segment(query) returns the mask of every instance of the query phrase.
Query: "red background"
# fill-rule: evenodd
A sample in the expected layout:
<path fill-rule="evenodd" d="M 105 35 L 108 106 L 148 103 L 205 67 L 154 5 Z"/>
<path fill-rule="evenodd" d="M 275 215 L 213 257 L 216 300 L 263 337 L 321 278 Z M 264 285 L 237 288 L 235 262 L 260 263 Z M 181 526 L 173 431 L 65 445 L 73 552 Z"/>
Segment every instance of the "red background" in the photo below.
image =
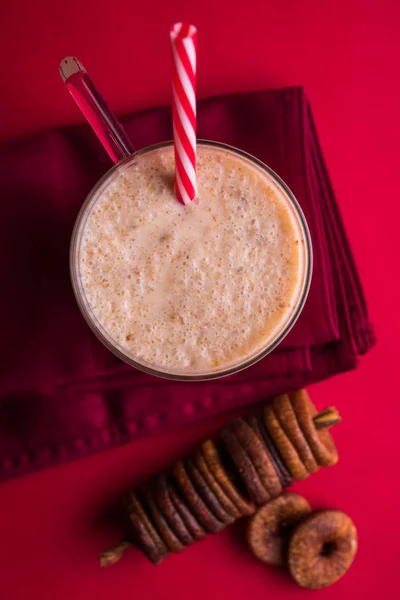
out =
<path fill-rule="evenodd" d="M 311 100 L 321 140 L 362 277 L 378 337 L 378 346 L 362 361 L 358 370 L 312 387 L 311 392 L 318 406 L 337 404 L 345 420 L 334 433 L 341 456 L 339 464 L 296 486 L 317 507 L 338 507 L 351 515 L 359 528 L 360 549 L 354 565 L 343 581 L 322 593 L 327 598 L 393 596 L 398 585 L 399 496 L 396 479 L 400 446 L 398 431 L 400 410 L 396 395 L 400 329 L 396 278 L 399 274 L 399 195 L 395 179 L 399 168 L 400 104 L 399 64 L 400 54 L 400 11 L 397 0 L 251 0 L 237 5 L 226 0 L 203 0 L 190 6 L 186 0 L 144 2 L 85 0 L 58 3 L 53 0 L 16 0 L 3 4 L 0 29 L 1 66 L 0 139 L 7 139 L 82 119 L 58 78 L 58 60 L 69 54 L 78 55 L 114 109 L 120 114 L 170 101 L 168 26 L 178 19 L 193 22 L 199 29 L 198 84 L 199 96 L 303 83 Z M 225 416 L 6 483 L 0 487 L 0 597 L 5 600 L 106 599 L 118 596 L 184 599 L 227 597 L 233 599 L 267 596 L 285 599 L 312 594 L 298 589 L 284 573 L 256 562 L 241 542 L 242 527 L 233 527 L 154 568 L 135 552 L 113 568 L 100 570 L 97 553 L 119 537 L 102 515 L 121 489 L 150 472 L 163 467 L 229 418 Z"/>

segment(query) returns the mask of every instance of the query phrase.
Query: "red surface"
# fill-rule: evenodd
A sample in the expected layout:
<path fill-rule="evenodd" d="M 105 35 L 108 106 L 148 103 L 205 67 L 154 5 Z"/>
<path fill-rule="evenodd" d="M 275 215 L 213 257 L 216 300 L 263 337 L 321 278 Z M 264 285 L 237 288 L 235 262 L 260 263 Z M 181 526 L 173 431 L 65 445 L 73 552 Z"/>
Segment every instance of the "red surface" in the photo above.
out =
<path fill-rule="evenodd" d="M 334 2 L 286 0 L 275 2 L 256 0 L 235 10 L 232 2 L 205 0 L 195 8 L 182 0 L 136 4 L 125 1 L 103 4 L 86 0 L 65 4 L 47 1 L 34 3 L 21 0 L 2 7 L 0 39 L 2 72 L 0 136 L 4 139 L 56 125 L 80 121 L 80 115 L 60 83 L 57 72 L 58 61 L 68 53 L 79 56 L 113 107 L 121 113 L 167 101 L 170 95 L 168 29 L 173 20 L 193 21 L 199 29 L 199 63 L 198 86 L 201 96 L 222 92 L 303 83 L 311 100 L 323 146 L 369 300 L 372 319 L 377 328 L 378 346 L 362 362 L 358 370 L 313 387 L 311 391 L 318 406 L 337 404 L 345 420 L 334 434 L 342 457 L 338 465 L 317 474 L 296 488 L 307 496 L 315 507 L 330 506 L 342 509 L 353 517 L 359 529 L 360 549 L 354 565 L 342 582 L 319 594 L 335 599 L 392 597 L 398 586 L 399 493 L 394 482 L 398 470 L 400 405 L 397 398 L 398 346 L 400 331 L 398 312 L 398 249 L 399 195 L 394 180 L 399 166 L 400 88 L 398 75 L 400 10 L 396 1 L 338 0 Z M 155 568 L 134 552 L 114 568 L 99 570 L 97 553 L 119 536 L 101 514 L 127 484 L 165 465 L 228 418 L 221 418 L 133 444 L 74 463 L 4 484 L 0 489 L 0 597 L 5 600 L 104 599 L 120 596 L 185 599 L 262 597 L 289 598 L 312 595 L 299 589 L 282 572 L 256 563 L 240 540 L 240 526 L 208 539 Z"/>

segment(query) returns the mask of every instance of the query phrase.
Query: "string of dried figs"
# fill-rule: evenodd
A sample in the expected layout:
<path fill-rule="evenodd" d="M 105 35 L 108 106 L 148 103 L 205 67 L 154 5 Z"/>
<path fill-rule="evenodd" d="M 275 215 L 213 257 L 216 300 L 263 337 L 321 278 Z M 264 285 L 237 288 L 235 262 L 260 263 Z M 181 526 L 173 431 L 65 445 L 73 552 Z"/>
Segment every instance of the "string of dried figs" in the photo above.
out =
<path fill-rule="evenodd" d="M 123 509 L 127 524 L 125 539 L 101 555 L 101 566 L 108 566 L 118 561 L 127 547 L 132 545 L 140 550 L 156 565 L 171 552 L 177 552 L 212 533 L 217 533 L 238 518 L 252 515 L 257 506 L 278 497 L 287 486 L 291 485 L 292 479 L 303 480 L 322 466 L 330 466 L 337 462 L 338 454 L 328 428 L 341 420 L 336 408 L 330 408 L 318 413 L 305 390 L 301 390 L 292 394 L 277 397 L 262 413 L 243 419 L 237 419 L 222 429 L 214 441 L 206 439 L 191 457 L 176 462 L 168 473 L 157 475 L 149 482 L 128 494 L 123 500 Z"/>

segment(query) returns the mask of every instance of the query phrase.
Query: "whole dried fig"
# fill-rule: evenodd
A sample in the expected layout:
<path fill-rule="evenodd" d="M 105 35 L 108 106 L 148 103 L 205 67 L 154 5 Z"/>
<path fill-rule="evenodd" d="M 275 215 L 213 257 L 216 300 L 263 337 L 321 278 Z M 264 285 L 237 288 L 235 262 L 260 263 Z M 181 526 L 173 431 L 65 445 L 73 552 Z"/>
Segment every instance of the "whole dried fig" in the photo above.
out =
<path fill-rule="evenodd" d="M 276 397 L 273 402 L 274 411 L 278 419 L 281 426 L 295 448 L 302 462 L 307 470 L 310 474 L 319 471 L 319 466 L 313 454 L 306 438 L 301 429 L 295 412 L 293 408 L 288 395 L 284 394 Z"/>
<path fill-rule="evenodd" d="M 192 512 L 178 493 L 173 484 L 168 482 L 168 490 L 169 496 L 174 507 L 188 530 L 195 541 L 202 541 L 207 535 L 205 530 L 200 524 Z"/>
<path fill-rule="evenodd" d="M 142 487 L 141 493 L 143 500 L 143 505 L 145 508 L 146 504 L 154 524 L 158 532 L 169 550 L 173 552 L 179 552 L 184 549 L 184 546 L 168 523 L 154 499 L 154 495 L 150 486 Z"/>
<path fill-rule="evenodd" d="M 235 519 L 240 518 L 241 514 L 238 508 L 225 492 L 220 484 L 209 468 L 201 452 L 198 452 L 194 455 L 193 460 L 199 470 L 209 486 L 212 490 L 225 510 Z"/>
<path fill-rule="evenodd" d="M 220 434 L 220 438 L 233 463 L 235 464 L 236 470 L 244 484 L 250 498 L 258 504 L 262 504 L 266 502 L 270 499 L 270 494 L 265 488 L 255 467 L 252 461 L 230 426 L 221 430 Z"/>
<path fill-rule="evenodd" d="M 291 492 L 287 492 L 260 507 L 250 519 L 248 524 L 247 533 L 247 541 L 250 548 L 254 555 L 262 562 L 274 565 L 282 565 L 286 563 L 288 543 L 291 531 L 296 524 L 311 512 L 310 506 L 306 499 L 299 495 Z"/>
<path fill-rule="evenodd" d="M 313 418 L 318 413 L 306 390 L 302 389 L 290 395 L 290 400 L 297 417 L 301 429 L 307 441 L 318 464 L 322 466 L 333 466 L 338 460 L 338 453 L 332 437 L 327 429 L 317 430 L 314 423 Z"/>
<path fill-rule="evenodd" d="M 185 468 L 196 490 L 214 515 L 222 522 L 228 524 L 232 523 L 234 521 L 234 517 L 226 511 L 216 495 L 214 493 L 211 487 L 210 487 L 200 471 L 192 460 L 190 459 L 185 461 Z"/>
<path fill-rule="evenodd" d="M 253 463 L 262 483 L 267 491 L 271 499 L 277 497 L 282 491 L 282 487 L 280 480 L 264 442 L 248 423 L 242 419 L 237 419 L 230 425 L 243 448 Z"/>
<path fill-rule="evenodd" d="M 203 455 L 207 465 L 214 476 L 226 494 L 238 509 L 242 516 L 248 516 L 254 513 L 255 507 L 254 503 L 243 495 L 238 488 L 232 476 L 227 471 L 224 465 L 223 459 L 220 452 L 212 440 L 207 440 L 201 444 L 201 454 Z"/>
<path fill-rule="evenodd" d="M 357 550 L 357 530 L 351 519 L 343 512 L 336 510 L 324 510 L 315 512 L 296 528 L 289 543 L 288 562 L 290 574 L 301 587 L 312 589 L 317 589 L 329 586 L 341 578 L 351 566 Z"/>
<path fill-rule="evenodd" d="M 130 536 L 133 542 L 139 546 L 152 563 L 156 564 L 160 563 L 162 559 L 168 556 L 169 552 L 164 542 L 159 535 L 147 514 L 142 504 L 137 496 L 134 492 L 130 492 L 125 498 L 124 501 L 129 517 L 131 527 Z"/>
<path fill-rule="evenodd" d="M 155 478 L 154 487 L 155 495 L 158 505 L 169 525 L 183 545 L 186 546 L 191 545 L 196 539 L 192 534 L 189 528 L 182 517 L 171 497 L 171 484 L 166 474 L 160 474 Z"/>
<path fill-rule="evenodd" d="M 264 443 L 276 471 L 279 477 L 281 485 L 283 489 L 292 485 L 292 477 L 284 462 L 284 461 L 265 426 L 263 415 L 251 415 L 247 417 L 247 421 L 252 428 Z"/>
<path fill-rule="evenodd" d="M 185 499 L 187 505 L 201 525 L 210 533 L 217 533 L 225 527 L 225 523 L 216 518 L 216 516 L 212 513 L 195 488 L 187 472 L 183 461 L 177 461 L 172 468 L 172 474 L 175 479 L 178 488 Z"/>
<path fill-rule="evenodd" d="M 289 470 L 295 480 L 300 481 L 305 479 L 310 475 L 302 462 L 296 449 L 284 431 L 278 419 L 272 406 L 267 406 L 264 410 L 264 421 L 266 428 L 284 460 L 286 466 Z"/>

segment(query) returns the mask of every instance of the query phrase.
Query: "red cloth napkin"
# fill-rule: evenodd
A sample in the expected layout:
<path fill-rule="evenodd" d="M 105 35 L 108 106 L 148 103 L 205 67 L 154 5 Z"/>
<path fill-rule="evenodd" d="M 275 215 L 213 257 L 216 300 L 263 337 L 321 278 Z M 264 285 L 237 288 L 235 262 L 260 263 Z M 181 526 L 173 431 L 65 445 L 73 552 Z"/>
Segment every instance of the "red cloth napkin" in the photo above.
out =
<path fill-rule="evenodd" d="M 67 128 L 0 146 L 1 187 L 2 191 L 1 279 L 0 312 L 3 322 L 0 346 L 0 478 L 4 479 L 99 450 L 264 398 L 355 368 L 358 356 L 374 345 L 374 333 L 369 322 L 363 293 L 320 149 L 309 105 L 301 87 L 227 96 L 201 101 L 198 108 L 198 137 L 226 142 L 249 152 L 268 164 L 285 180 L 300 202 L 310 227 L 314 250 L 314 274 L 308 301 L 295 327 L 277 350 L 251 368 L 232 376 L 211 382 L 183 383 L 163 380 L 139 372 L 122 363 L 95 338 L 78 310 L 71 288 L 68 267 L 69 242 L 74 220 L 87 193 L 109 166 L 108 158 L 88 127 Z M 158 108 L 134 115 L 124 122 L 128 133 L 137 148 L 172 138 L 170 108 Z"/>

